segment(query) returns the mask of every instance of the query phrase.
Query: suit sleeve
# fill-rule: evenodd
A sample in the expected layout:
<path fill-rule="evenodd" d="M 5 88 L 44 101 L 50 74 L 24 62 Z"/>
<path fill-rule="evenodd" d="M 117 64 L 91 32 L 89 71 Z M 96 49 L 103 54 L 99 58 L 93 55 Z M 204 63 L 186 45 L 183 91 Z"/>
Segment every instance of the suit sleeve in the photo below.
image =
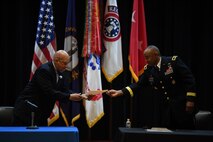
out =
<path fill-rule="evenodd" d="M 47 95 L 56 99 L 62 100 L 69 99 L 69 92 L 67 91 L 63 92 L 58 89 L 57 90 L 54 86 L 54 81 L 55 81 L 53 76 L 52 75 L 48 70 L 43 69 L 39 70 L 34 76 L 36 77 L 34 78 L 37 85 L 39 86 L 40 90 L 41 91 L 46 95 Z"/>

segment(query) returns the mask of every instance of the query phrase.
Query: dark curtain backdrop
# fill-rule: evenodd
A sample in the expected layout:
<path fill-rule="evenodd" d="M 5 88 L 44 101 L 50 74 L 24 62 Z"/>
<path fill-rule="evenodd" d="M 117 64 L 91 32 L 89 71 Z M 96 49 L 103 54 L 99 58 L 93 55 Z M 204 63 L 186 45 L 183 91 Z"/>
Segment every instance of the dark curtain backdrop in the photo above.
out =
<path fill-rule="evenodd" d="M 160 48 L 162 55 L 179 55 L 185 63 L 189 66 L 196 78 L 197 84 L 198 108 L 213 111 L 213 96 L 211 90 L 212 78 L 211 61 L 212 61 L 210 49 L 213 47 L 212 43 L 213 39 L 213 5 L 212 0 L 144 0 L 147 31 L 148 44 L 154 44 Z M 8 105 L 13 106 L 16 98 L 27 83 L 29 78 L 34 47 L 40 1 L 38 0 L 16 0 L 15 2 L 9 1 L 1 2 L 1 60 L 0 64 L 1 68 L 1 75 L 3 82 L 1 86 L 1 95 L 0 106 Z M 142 96 L 136 99 L 128 97 L 120 97 L 112 99 L 103 94 L 104 102 L 104 106 L 105 116 L 91 129 L 88 128 L 85 121 L 84 111 L 83 106 L 81 116 L 76 125 L 79 128 L 81 140 L 88 139 L 112 139 L 115 135 L 118 126 L 123 126 L 128 116 L 132 118 L 133 126 L 138 127 L 137 122 L 141 122 L 143 119 L 137 119 L 136 114 L 145 112 L 142 109 L 149 109 L 144 104 L 149 103 L 149 99 L 145 100 Z M 122 34 L 122 44 L 124 67 L 124 72 L 115 79 L 112 84 L 108 83 L 102 75 L 103 90 L 109 88 L 120 89 L 130 84 L 131 80 L 130 73 L 128 69 L 128 57 L 131 17 L 133 0 L 117 0 L 119 12 Z M 55 29 L 57 36 L 57 45 L 58 49 L 63 49 L 64 35 L 67 6 L 67 0 L 53 0 L 54 13 L 55 19 Z M 85 9 L 85 0 L 76 0 L 77 17 L 78 43 L 79 48 L 82 48 Z M 105 0 L 101 0 L 104 11 Z M 143 95 L 142 92 L 138 97 Z M 139 110 L 134 108 L 140 108 L 140 112 Z"/>

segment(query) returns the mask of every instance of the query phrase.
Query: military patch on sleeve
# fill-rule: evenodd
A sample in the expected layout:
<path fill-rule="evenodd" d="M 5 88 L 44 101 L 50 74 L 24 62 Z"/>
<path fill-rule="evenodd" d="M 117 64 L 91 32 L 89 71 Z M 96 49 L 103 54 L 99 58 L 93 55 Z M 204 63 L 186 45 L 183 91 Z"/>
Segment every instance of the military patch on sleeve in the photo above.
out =
<path fill-rule="evenodd" d="M 172 61 L 175 61 L 177 57 L 178 56 L 173 56 L 172 59 Z"/>

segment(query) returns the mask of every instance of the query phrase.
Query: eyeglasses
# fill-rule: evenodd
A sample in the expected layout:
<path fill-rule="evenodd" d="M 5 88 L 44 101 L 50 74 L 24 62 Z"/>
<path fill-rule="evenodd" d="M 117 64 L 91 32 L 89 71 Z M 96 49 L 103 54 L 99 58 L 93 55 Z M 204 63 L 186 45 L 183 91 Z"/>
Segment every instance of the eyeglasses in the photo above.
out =
<path fill-rule="evenodd" d="M 59 60 L 60 63 L 66 66 L 69 62 L 70 61 L 67 61 Z"/>

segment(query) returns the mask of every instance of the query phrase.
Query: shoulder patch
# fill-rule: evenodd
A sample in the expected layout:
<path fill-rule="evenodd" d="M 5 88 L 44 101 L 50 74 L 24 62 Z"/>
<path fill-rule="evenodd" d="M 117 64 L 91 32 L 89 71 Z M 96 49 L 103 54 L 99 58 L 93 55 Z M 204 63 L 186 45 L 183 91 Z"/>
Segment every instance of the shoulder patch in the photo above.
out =
<path fill-rule="evenodd" d="M 147 68 L 147 63 L 144 67 L 144 70 L 148 69 Z"/>
<path fill-rule="evenodd" d="M 175 61 L 177 57 L 178 56 L 173 56 L 172 59 L 172 61 Z"/>

